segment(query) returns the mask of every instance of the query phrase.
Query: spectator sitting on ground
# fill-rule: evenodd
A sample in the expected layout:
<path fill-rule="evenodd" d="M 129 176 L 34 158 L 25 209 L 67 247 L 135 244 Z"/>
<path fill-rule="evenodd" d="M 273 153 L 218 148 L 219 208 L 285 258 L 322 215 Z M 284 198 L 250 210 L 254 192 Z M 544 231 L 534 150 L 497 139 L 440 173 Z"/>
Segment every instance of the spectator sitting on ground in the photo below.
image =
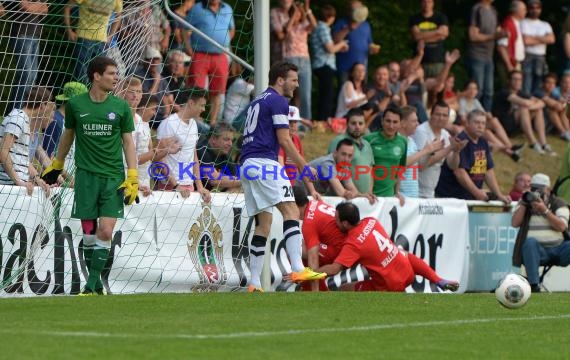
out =
<path fill-rule="evenodd" d="M 429 154 L 433 153 L 442 149 L 444 144 L 443 140 L 436 140 L 428 144 L 420 151 L 412 137 L 419 125 L 415 107 L 411 106 L 405 106 L 401 108 L 402 113 L 401 122 L 399 133 L 407 138 L 407 144 L 406 163 L 407 167 L 400 184 L 400 192 L 404 197 L 419 198 L 419 162 L 421 158 Z"/>
<path fill-rule="evenodd" d="M 229 154 L 231 153 L 235 131 L 231 126 L 225 123 L 217 123 L 211 130 L 206 142 L 198 145 L 197 153 L 200 160 L 201 167 L 202 181 L 207 189 L 213 192 L 241 192 L 241 183 L 237 175 L 238 175 L 236 164 L 230 159 Z"/>
<path fill-rule="evenodd" d="M 34 186 L 38 184 L 44 191 L 49 196 L 49 186 L 39 176 L 31 161 L 33 152 L 30 151 L 31 139 L 30 134 L 34 134 L 46 127 L 50 119 L 45 116 L 46 111 L 54 106 L 51 100 L 51 93 L 46 87 L 34 87 L 25 94 L 22 109 L 15 108 L 5 117 L 0 125 L 0 184 L 25 187 L 28 195 L 32 195 Z"/>
<path fill-rule="evenodd" d="M 442 166 L 441 173 L 438 184 L 435 190 L 436 197 L 445 198 L 453 198 L 469 200 L 478 200 L 487 201 L 493 199 L 489 194 L 482 189 L 484 183 L 486 183 L 492 193 L 497 199 L 502 201 L 508 205 L 511 201 L 510 197 L 502 194 L 495 176 L 494 169 L 494 164 L 489 146 L 487 142 L 483 137 L 486 127 L 486 115 L 484 111 L 480 110 L 474 110 L 468 114 L 465 130 L 456 137 L 460 140 L 468 140 L 467 145 L 459 152 L 459 163 L 454 163 L 448 159 Z"/>
<path fill-rule="evenodd" d="M 561 98 L 555 91 L 556 85 L 558 80 L 556 74 L 552 73 L 546 75 L 540 90 L 534 92 L 534 96 L 540 99 L 545 103 L 544 114 L 549 121 L 556 129 L 559 133 L 562 139 L 570 142 L 570 123 L 566 112 L 567 106 L 567 101 L 565 98 Z"/>
<path fill-rule="evenodd" d="M 528 140 L 531 148 L 541 155 L 547 153 L 553 156 L 557 155 L 548 143 L 546 139 L 543 109 L 545 105 L 542 100 L 523 93 L 522 88 L 523 75 L 521 71 L 516 70 L 509 73 L 509 87 L 500 91 L 494 101 L 493 109 L 493 113 L 501 122 L 506 132 L 510 136 L 514 136 L 520 127 Z M 534 135 L 533 126 L 536 131 L 538 139 Z"/>
<path fill-rule="evenodd" d="M 374 164 L 374 159 L 372 149 L 369 142 L 364 139 L 366 129 L 364 113 L 361 109 L 356 108 L 350 110 L 347 114 L 347 128 L 345 133 L 339 135 L 333 139 L 329 145 L 328 154 L 333 153 L 336 149 L 337 145 L 341 140 L 346 139 L 352 140 L 354 147 L 354 153 L 351 164 L 352 180 L 357 189 L 361 193 L 372 193 L 373 183 L 371 170 Z M 363 168 L 368 170 L 363 173 L 356 173 L 356 168 Z"/>
<path fill-rule="evenodd" d="M 551 265 L 558 266 L 568 266 L 570 262 L 570 241 L 565 241 L 570 213 L 566 202 L 551 193 L 550 178 L 544 174 L 536 173 L 531 180 L 531 192 L 526 193 L 517 206 L 512 216 L 511 225 L 516 228 L 520 228 L 517 235 L 513 252 L 513 265 L 518 267 L 525 265 L 528 282 L 530 283 L 532 292 L 540 292 L 539 266 Z"/>
<path fill-rule="evenodd" d="M 530 191 L 531 176 L 528 172 L 522 171 L 516 174 L 514 180 L 513 187 L 509 195 L 513 201 L 519 201 L 521 198 L 523 193 Z"/>
<path fill-rule="evenodd" d="M 370 193 L 361 193 L 357 190 L 352 181 L 350 175 L 346 172 L 354 154 L 354 145 L 350 139 L 344 139 L 339 141 L 335 150 L 332 154 L 325 155 L 309 162 L 309 166 L 318 170 L 318 178 L 315 182 L 316 191 L 327 196 L 339 196 L 348 199 L 352 199 L 356 197 L 366 197 L 371 204 L 377 201 L 376 197 Z M 343 171 L 339 174 L 342 169 Z"/>
<path fill-rule="evenodd" d="M 520 154 L 524 146 L 524 144 L 513 145 L 501 123 L 498 119 L 489 112 L 486 112 L 487 126 L 484 136 L 493 150 L 497 150 L 503 152 L 516 162 L 520 160 Z M 461 127 L 461 130 L 467 121 L 467 116 L 471 111 L 476 110 L 484 111 L 484 108 L 477 98 L 478 92 L 478 86 L 476 82 L 471 80 L 466 83 L 464 91 L 459 101 L 459 114 Z"/>
<path fill-rule="evenodd" d="M 361 107 L 365 105 L 373 94 L 373 92 L 367 94 L 367 89 L 365 84 L 366 72 L 366 68 L 364 64 L 356 63 L 350 69 L 348 80 L 342 84 L 342 87 L 338 95 L 337 107 L 335 117 L 339 118 L 343 118 L 350 109 Z"/>

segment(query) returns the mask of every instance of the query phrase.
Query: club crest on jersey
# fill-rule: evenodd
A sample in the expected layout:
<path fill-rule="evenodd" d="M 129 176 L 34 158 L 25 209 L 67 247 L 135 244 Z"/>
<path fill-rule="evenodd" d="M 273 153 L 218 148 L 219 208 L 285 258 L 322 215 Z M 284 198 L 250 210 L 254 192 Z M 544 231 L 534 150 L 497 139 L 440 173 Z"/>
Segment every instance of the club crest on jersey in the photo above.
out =
<path fill-rule="evenodd" d="M 112 112 L 111 112 L 107 114 L 107 119 L 110 121 L 114 121 L 116 118 L 116 113 Z"/>

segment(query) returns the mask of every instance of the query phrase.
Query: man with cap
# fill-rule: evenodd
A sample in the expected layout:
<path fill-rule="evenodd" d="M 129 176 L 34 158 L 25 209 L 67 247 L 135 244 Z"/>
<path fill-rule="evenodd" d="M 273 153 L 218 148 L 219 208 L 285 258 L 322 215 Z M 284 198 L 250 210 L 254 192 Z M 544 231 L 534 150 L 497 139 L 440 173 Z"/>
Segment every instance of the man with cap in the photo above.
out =
<path fill-rule="evenodd" d="M 56 96 L 55 98 L 60 104 L 59 108 L 54 112 L 53 119 L 48 126 L 45 131 L 42 144 L 43 149 L 45 150 L 49 157 L 53 157 L 58 146 L 61 135 L 63 133 L 66 102 L 74 96 L 88 92 L 88 88 L 83 83 L 77 82 L 69 82 L 64 85 L 62 93 Z"/>
<path fill-rule="evenodd" d="M 292 141 L 300 155 L 304 157 L 304 152 L 302 144 L 301 139 L 298 133 L 298 124 L 301 119 L 299 109 L 295 106 L 289 106 L 288 121 L 289 119 L 289 130 Z M 278 158 L 278 162 L 283 165 L 286 173 L 290 180 L 291 185 L 295 186 L 297 168 L 294 162 L 291 157 L 287 156 L 283 148 L 280 147 Z"/>
<path fill-rule="evenodd" d="M 513 253 L 513 265 L 518 267 L 524 263 L 529 283 L 533 292 L 540 292 L 540 285 L 539 266 L 551 265 L 566 266 L 570 264 L 570 241 L 565 241 L 568 237 L 566 233 L 568 229 L 568 220 L 570 216 L 570 211 L 565 201 L 551 194 L 550 179 L 546 174 L 536 173 L 531 180 L 531 191 L 524 193 L 512 217 L 512 226 L 519 229 Z"/>

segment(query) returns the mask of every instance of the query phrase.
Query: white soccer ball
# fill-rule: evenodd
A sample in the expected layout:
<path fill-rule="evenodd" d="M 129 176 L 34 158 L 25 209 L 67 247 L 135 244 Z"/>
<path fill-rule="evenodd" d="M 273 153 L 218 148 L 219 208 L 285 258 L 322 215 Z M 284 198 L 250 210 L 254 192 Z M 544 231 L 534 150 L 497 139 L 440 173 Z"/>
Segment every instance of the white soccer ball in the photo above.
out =
<path fill-rule="evenodd" d="M 516 309 L 525 305 L 528 301 L 531 295 L 531 287 L 527 280 L 519 274 L 509 273 L 498 283 L 495 293 L 496 298 L 500 304 L 510 309 Z"/>

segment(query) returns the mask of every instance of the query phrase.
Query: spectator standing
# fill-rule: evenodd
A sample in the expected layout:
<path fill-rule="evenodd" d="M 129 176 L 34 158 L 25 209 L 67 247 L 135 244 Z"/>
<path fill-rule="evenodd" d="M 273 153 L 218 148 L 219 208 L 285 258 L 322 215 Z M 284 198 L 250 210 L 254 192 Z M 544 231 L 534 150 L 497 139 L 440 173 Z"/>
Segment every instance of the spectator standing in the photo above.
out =
<path fill-rule="evenodd" d="M 211 129 L 206 143 L 199 144 L 197 152 L 201 167 L 202 181 L 207 189 L 214 192 L 241 192 L 241 182 L 237 177 L 238 174 L 236 165 L 229 156 L 231 152 L 235 133 L 233 128 L 229 125 L 225 123 L 220 123 Z"/>
<path fill-rule="evenodd" d="M 170 23 L 172 39 L 171 49 L 180 50 L 184 51 L 184 45 L 185 43 L 183 34 L 184 28 L 182 24 L 173 18 Z M 177 15 L 184 19 L 186 18 L 188 13 L 195 3 L 195 0 L 184 0 L 174 11 Z"/>
<path fill-rule="evenodd" d="M 513 252 L 513 265 L 519 267 L 524 264 L 529 284 L 530 283 L 532 292 L 540 292 L 539 275 L 539 266 L 549 265 L 566 266 L 570 265 L 570 241 L 565 241 L 570 213 L 566 202 L 551 193 L 550 179 L 546 174 L 536 173 L 531 180 L 531 190 L 539 195 L 531 201 L 521 200 L 514 211 L 511 223 L 514 228 L 519 228 Z"/>
<path fill-rule="evenodd" d="M 402 113 L 401 125 L 399 133 L 407 138 L 406 170 L 400 183 L 400 192 L 404 197 L 419 198 L 419 162 L 422 157 L 440 150 L 443 148 L 444 142 L 440 139 L 427 144 L 420 152 L 412 136 L 415 132 L 419 124 L 415 107 L 411 106 L 405 106 L 401 109 Z"/>
<path fill-rule="evenodd" d="M 202 89 L 194 89 L 190 88 L 180 92 L 176 100 L 181 107 L 180 111 L 171 115 L 162 121 L 157 130 L 158 148 L 167 148 L 174 139 L 181 147 L 179 152 L 168 154 L 165 158 L 165 162 L 170 170 L 167 179 L 155 182 L 155 189 L 160 190 L 175 190 L 181 193 L 182 197 L 187 198 L 195 190 L 200 193 L 202 199 L 206 202 L 210 202 L 210 192 L 203 186 L 200 175 L 200 164 L 196 149 L 199 136 L 196 120 L 205 109 L 206 101 L 206 91 Z M 192 162 L 192 177 L 186 173 L 180 173 L 181 168 L 179 164 L 184 164 L 189 167 Z"/>
<path fill-rule="evenodd" d="M 494 92 L 494 62 L 493 57 L 495 46 L 495 40 L 508 36 L 504 32 L 500 31 L 496 9 L 492 5 L 493 0 L 481 0 L 472 7 L 469 19 L 468 28 L 468 39 L 466 63 L 467 71 L 470 78 L 476 81 L 480 90 L 479 99 L 486 111 L 491 111 Z"/>
<path fill-rule="evenodd" d="M 435 77 L 441 72 L 445 63 L 445 51 L 444 42 L 449 35 L 449 23 L 446 15 L 438 11 L 434 11 L 434 0 L 421 0 L 421 12 L 411 17 L 409 21 L 409 25 L 412 36 L 416 44 L 414 47 L 416 50 L 418 41 L 423 41 L 425 45 L 424 51 L 424 55 L 422 59 L 422 65 L 426 78 Z"/>
<path fill-rule="evenodd" d="M 162 100 L 162 108 L 157 109 L 162 113 L 157 116 L 156 121 L 160 121 L 165 115 L 169 115 L 170 113 L 179 111 L 179 106 L 173 102 L 179 92 L 185 85 L 186 69 L 185 64 L 187 56 L 182 50 L 173 50 L 167 53 L 164 70 L 162 72 L 161 77 L 167 84 L 167 94 L 169 98 L 166 103 L 171 102 L 171 111 L 169 111 L 168 106 L 165 106 Z M 163 100 L 165 96 L 164 94 Z"/>
<path fill-rule="evenodd" d="M 549 72 L 546 57 L 547 45 L 554 44 L 556 39 L 551 25 L 547 22 L 540 19 L 542 8 L 541 0 L 530 0 L 528 3 L 528 17 L 522 20 L 521 25 L 521 32 L 523 37 L 525 49 L 525 57 L 522 65 L 523 75 L 523 92 L 531 94 L 540 89 L 542 84 L 543 78 Z"/>
<path fill-rule="evenodd" d="M 55 100 L 61 104 L 55 112 L 54 111 L 53 119 L 48 125 L 45 131 L 42 143 L 42 147 L 50 158 L 55 156 L 55 152 L 59 144 L 59 141 L 64 129 L 65 109 L 67 101 L 73 97 L 88 92 L 88 88 L 84 84 L 77 82 L 67 82 L 63 88 L 63 92 L 55 97 Z M 69 152 L 73 155 L 73 150 Z"/>
<path fill-rule="evenodd" d="M 502 29 L 509 35 L 505 38 L 502 38 L 497 41 L 497 50 L 501 60 L 498 64 L 497 71 L 500 77 L 501 83 L 505 88 L 508 84 L 508 75 L 512 70 L 522 70 L 522 62 L 525 57 L 525 46 L 521 30 L 521 21 L 526 17 L 526 6 L 524 2 L 519 0 L 512 0 L 510 6 L 509 11 L 509 15 L 505 17 L 501 25 Z"/>
<path fill-rule="evenodd" d="M 317 25 L 310 36 L 310 42 L 312 53 L 312 58 L 311 60 L 313 71 L 318 80 L 318 91 L 317 120 L 326 120 L 334 115 L 334 77 L 336 73 L 336 59 L 335 54 L 344 51 L 348 51 L 349 47 L 347 42 L 343 40 L 337 43 L 333 41 L 330 27 L 334 22 L 336 18 L 336 10 L 331 4 L 326 4 L 319 9 L 319 20 Z"/>
<path fill-rule="evenodd" d="M 251 100 L 254 89 L 253 76 L 249 70 L 244 71 L 242 66 L 236 62 L 232 62 L 230 66 L 230 76 L 228 80 L 228 84 L 223 113 L 223 121 L 233 126 L 235 120 L 237 125 L 238 123 L 237 129 L 241 129 L 245 120 L 241 121 L 236 121 L 237 117 L 245 118 L 245 114 L 244 112 Z"/>
<path fill-rule="evenodd" d="M 30 149 L 32 136 L 48 125 L 45 116 L 46 110 L 53 107 L 51 100 L 51 93 L 46 87 L 33 87 L 24 96 L 21 109 L 15 108 L 5 117 L 0 125 L 0 184 L 25 187 L 28 195 L 32 195 L 34 186 L 39 185 L 49 195 L 49 186 L 38 175 L 32 165 L 33 155 L 35 151 Z"/>
<path fill-rule="evenodd" d="M 443 162 L 449 157 L 453 158 L 452 164 L 458 161 L 458 152 L 467 144 L 467 140 L 458 141 L 450 136 L 445 127 L 449 122 L 449 107 L 445 102 L 441 101 L 434 104 L 429 121 L 421 124 L 412 137 L 420 151 L 425 147 L 436 141 L 443 141 L 443 148 L 437 151 L 428 154 L 420 159 L 419 164 L 421 166 L 419 174 L 419 198 L 435 198 L 435 189 L 438 183 Z"/>
<path fill-rule="evenodd" d="M 373 177 L 374 181 L 373 192 L 375 196 L 388 197 L 394 196 L 400 200 L 402 206 L 404 202 L 404 198 L 400 193 L 400 182 L 406 165 L 407 141 L 405 137 L 399 134 L 401 118 L 401 112 L 399 108 L 394 106 L 390 106 L 385 110 L 382 120 L 382 129 L 376 132 L 367 135 L 363 138 L 370 143 L 374 157 L 374 165 L 375 167 Z"/>
<path fill-rule="evenodd" d="M 36 0 L 32 1 L 3 1 L 4 11 L 10 15 L 10 36 L 12 49 L 15 59 L 14 79 L 13 81 L 7 108 L 5 114 L 9 114 L 13 108 L 22 109 L 25 96 L 32 88 L 35 83 L 38 74 L 39 62 L 39 45 L 43 26 L 42 23 L 44 18 L 48 12 L 48 3 L 44 0 Z"/>
<path fill-rule="evenodd" d="M 171 33 L 171 28 L 168 19 L 161 8 L 159 4 L 153 3 L 150 8 L 150 14 L 149 21 L 147 26 L 151 27 L 151 35 L 149 40 L 148 45 L 155 49 L 160 51 L 162 54 L 166 54 L 169 48 L 170 37 Z"/>
<path fill-rule="evenodd" d="M 570 73 L 570 11 L 569 11 L 564 22 L 562 26 L 560 37 L 560 49 L 562 65 L 561 68 L 561 75 L 566 73 Z"/>
<path fill-rule="evenodd" d="M 354 146 L 354 153 L 351 164 L 352 180 L 359 193 L 372 193 L 373 184 L 371 171 L 367 171 L 363 174 L 356 174 L 356 168 L 372 169 L 374 162 L 373 152 L 369 142 L 364 139 L 366 131 L 366 126 L 364 114 L 361 109 L 356 108 L 351 110 L 346 114 L 347 120 L 347 128 L 345 133 L 337 136 L 330 142 L 328 150 L 329 154 L 335 151 L 338 143 L 344 139 L 348 139 L 352 141 Z"/>
<path fill-rule="evenodd" d="M 143 93 L 157 96 L 161 102 L 157 110 L 157 114 L 151 123 L 151 127 L 155 129 L 159 126 L 160 122 L 171 113 L 174 101 L 174 95 L 169 92 L 169 79 L 164 77 L 163 76 L 160 71 L 162 64 L 162 56 L 159 51 L 147 45 L 143 59 L 139 63 L 133 74 L 142 80 Z M 202 130 L 207 132 L 207 129 Z"/>
<path fill-rule="evenodd" d="M 368 67 L 368 56 L 379 53 L 380 49 L 379 45 L 375 44 L 372 38 L 372 31 L 370 23 L 367 21 L 368 13 L 368 9 L 360 0 L 351 0 L 348 4 L 348 16 L 339 19 L 332 25 L 332 33 L 335 44 L 345 40 L 349 45 L 350 51 L 344 52 L 338 52 L 336 55 L 337 75 L 339 87 L 347 81 L 350 71 L 354 64 L 358 63 L 364 65 L 366 70 Z"/>
<path fill-rule="evenodd" d="M 460 140 L 467 140 L 467 145 L 459 152 L 459 162 L 458 166 L 447 161 L 443 164 L 438 184 L 435 190 L 436 197 L 445 198 L 455 198 L 469 200 L 478 200 L 487 201 L 491 199 L 488 193 L 482 189 L 484 182 L 488 186 L 492 193 L 497 199 L 502 201 L 507 204 L 511 202 L 510 197 L 503 195 L 499 187 L 494 171 L 494 164 L 490 148 L 487 142 L 483 137 L 486 127 L 486 115 L 484 111 L 478 110 L 474 110 L 468 114 L 467 122 L 464 131 L 456 137 Z"/>
<path fill-rule="evenodd" d="M 68 40 L 75 43 L 74 56 L 77 61 L 74 71 L 74 77 L 79 81 L 85 82 L 87 78 L 86 69 L 92 58 L 103 54 L 105 46 L 110 41 L 120 27 L 123 4 L 123 0 L 69 0 L 65 7 L 63 12 Z M 74 6 L 79 6 L 79 16 L 77 25 L 74 31 L 71 22 L 71 11 Z M 113 12 L 115 12 L 115 20 L 111 25 L 111 29 L 107 35 L 107 27 Z"/>
<path fill-rule="evenodd" d="M 288 115 L 290 135 L 293 143 L 299 154 L 304 158 L 305 156 L 303 146 L 300 138 L 298 134 L 298 122 L 301 121 L 300 113 L 298 108 L 294 106 L 289 106 L 289 111 Z M 283 166 L 285 171 L 287 175 L 290 180 L 292 186 L 295 186 L 296 180 L 297 168 L 295 163 L 291 157 L 286 155 L 285 150 L 280 146 L 278 157 L 278 162 Z"/>
<path fill-rule="evenodd" d="M 221 96 L 225 93 L 229 70 L 228 56 L 221 50 L 190 30 L 184 31 L 185 51 L 192 59 L 188 73 L 188 86 L 208 89 L 210 105 L 209 125 L 214 126 L 221 111 Z M 186 21 L 214 40 L 226 50 L 230 50 L 230 43 L 235 34 L 235 27 L 232 6 L 220 0 L 200 0 L 189 10 Z"/>

